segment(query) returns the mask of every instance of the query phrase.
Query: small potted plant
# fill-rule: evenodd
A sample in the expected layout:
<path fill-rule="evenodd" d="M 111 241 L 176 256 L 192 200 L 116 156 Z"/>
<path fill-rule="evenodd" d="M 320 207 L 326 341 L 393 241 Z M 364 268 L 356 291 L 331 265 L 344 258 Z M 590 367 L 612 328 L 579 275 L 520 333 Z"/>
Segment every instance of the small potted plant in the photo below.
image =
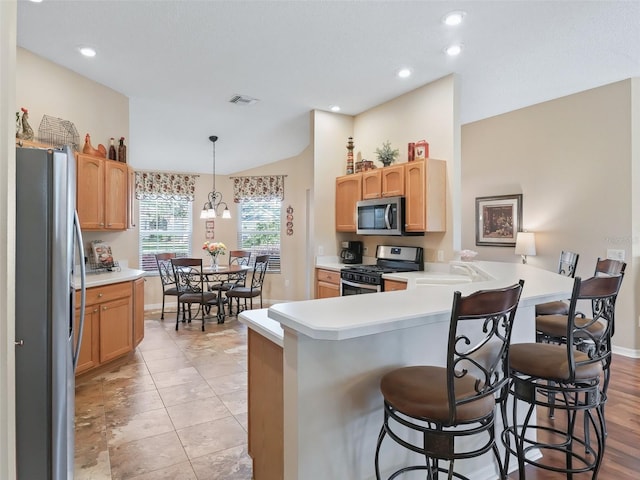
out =
<path fill-rule="evenodd" d="M 392 149 L 389 141 L 387 141 L 382 143 L 382 148 L 377 148 L 375 152 L 379 160 L 385 167 L 391 165 L 395 161 L 399 154 L 399 149 Z"/>

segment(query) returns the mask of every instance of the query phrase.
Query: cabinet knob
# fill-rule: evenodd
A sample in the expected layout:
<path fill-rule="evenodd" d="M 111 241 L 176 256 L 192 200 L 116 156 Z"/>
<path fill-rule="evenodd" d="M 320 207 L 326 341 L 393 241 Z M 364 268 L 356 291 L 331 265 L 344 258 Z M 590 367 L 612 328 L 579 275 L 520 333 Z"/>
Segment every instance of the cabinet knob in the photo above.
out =
<path fill-rule="evenodd" d="M 104 222 L 103 224 L 101 221 L 100 226 L 104 226 Z"/>
<path fill-rule="evenodd" d="M 103 295 L 103 293 L 99 293 L 98 296 L 98 297 L 102 297 Z"/>
<path fill-rule="evenodd" d="M 20 340 L 18 341 L 14 341 L 14 344 L 17 346 L 24 346 L 24 340 Z"/>
<path fill-rule="evenodd" d="M 107 310 L 107 307 L 105 306 L 102 307 L 104 312 L 105 311 Z"/>
<path fill-rule="evenodd" d="M 98 312 L 98 308 L 95 308 L 93 311 L 93 313 L 97 313 Z"/>
<path fill-rule="evenodd" d="M 106 226 L 110 227 L 113 225 L 110 223 Z"/>

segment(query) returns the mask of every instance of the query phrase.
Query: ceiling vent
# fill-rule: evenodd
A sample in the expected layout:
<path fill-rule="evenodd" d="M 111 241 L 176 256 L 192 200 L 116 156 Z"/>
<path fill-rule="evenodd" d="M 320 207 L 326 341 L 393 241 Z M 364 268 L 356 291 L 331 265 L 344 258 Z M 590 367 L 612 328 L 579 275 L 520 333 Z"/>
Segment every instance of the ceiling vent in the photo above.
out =
<path fill-rule="evenodd" d="M 249 105 L 251 105 L 256 103 L 260 100 L 244 95 L 234 95 L 234 96 L 230 98 L 229 102 L 235 104 L 244 106 Z"/>

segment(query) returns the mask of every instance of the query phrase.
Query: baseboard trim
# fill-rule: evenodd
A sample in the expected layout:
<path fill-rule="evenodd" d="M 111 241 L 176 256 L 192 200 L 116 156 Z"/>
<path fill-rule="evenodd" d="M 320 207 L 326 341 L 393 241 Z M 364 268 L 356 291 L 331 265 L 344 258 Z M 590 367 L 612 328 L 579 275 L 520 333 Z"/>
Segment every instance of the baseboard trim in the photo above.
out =
<path fill-rule="evenodd" d="M 611 351 L 615 354 L 618 354 L 626 357 L 633 358 L 640 358 L 640 350 L 621 347 L 613 346 Z"/>

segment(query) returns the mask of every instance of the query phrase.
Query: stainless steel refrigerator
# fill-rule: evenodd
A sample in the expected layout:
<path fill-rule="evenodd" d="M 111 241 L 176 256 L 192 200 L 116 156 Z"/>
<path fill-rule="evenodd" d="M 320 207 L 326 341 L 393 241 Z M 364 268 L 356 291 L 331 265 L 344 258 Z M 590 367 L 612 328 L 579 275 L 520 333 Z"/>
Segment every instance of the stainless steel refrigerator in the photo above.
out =
<path fill-rule="evenodd" d="M 83 271 L 78 274 L 84 287 L 84 254 L 76 255 L 76 245 L 83 245 L 75 211 L 76 186 L 75 158 L 71 150 L 67 147 L 61 150 L 16 148 L 16 274 L 15 283 L 16 381 L 16 438 L 18 479 L 61 480 L 73 479 L 74 455 L 74 406 L 75 384 L 74 371 L 80 346 L 81 328 L 76 343 L 74 331 L 74 310 L 75 294 L 74 273 L 76 261 Z"/>

